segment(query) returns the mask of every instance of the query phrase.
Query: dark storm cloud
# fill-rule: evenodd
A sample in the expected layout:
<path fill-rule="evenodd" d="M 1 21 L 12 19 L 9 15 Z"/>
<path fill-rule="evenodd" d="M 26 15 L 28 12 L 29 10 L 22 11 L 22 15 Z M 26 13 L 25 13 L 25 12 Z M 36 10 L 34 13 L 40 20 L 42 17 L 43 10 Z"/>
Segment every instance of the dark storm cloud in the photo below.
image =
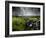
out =
<path fill-rule="evenodd" d="M 13 6 L 12 11 L 13 16 L 18 16 L 21 11 L 19 7 L 14 7 Z"/>
<path fill-rule="evenodd" d="M 13 16 L 40 16 L 40 8 L 36 8 L 24 7 L 12 7 L 12 12 Z"/>

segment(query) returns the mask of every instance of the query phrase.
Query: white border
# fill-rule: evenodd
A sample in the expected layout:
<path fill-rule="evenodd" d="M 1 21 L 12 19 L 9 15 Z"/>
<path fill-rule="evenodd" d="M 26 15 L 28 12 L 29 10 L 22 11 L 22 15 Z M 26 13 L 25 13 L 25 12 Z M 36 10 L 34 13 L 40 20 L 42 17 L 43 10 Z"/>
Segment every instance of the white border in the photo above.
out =
<path fill-rule="evenodd" d="M 41 5 L 30 5 L 26 4 L 28 5 L 24 4 L 9 4 L 9 33 L 10 35 L 19 34 L 28 34 L 39 33 L 43 33 L 43 6 Z M 40 30 L 38 30 L 32 31 L 34 30 L 30 31 L 12 31 L 12 6 L 19 7 L 33 7 L 40 8 L 40 22 L 41 20 L 40 25 Z"/>

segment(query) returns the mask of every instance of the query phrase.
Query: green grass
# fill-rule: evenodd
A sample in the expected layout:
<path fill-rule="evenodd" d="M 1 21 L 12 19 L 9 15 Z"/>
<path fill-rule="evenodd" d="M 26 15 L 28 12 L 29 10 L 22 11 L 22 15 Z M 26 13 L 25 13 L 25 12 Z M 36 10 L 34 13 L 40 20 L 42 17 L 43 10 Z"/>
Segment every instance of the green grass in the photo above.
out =
<path fill-rule="evenodd" d="M 12 30 L 15 31 L 22 31 L 26 29 L 26 24 L 25 23 L 29 21 L 33 22 L 32 23 L 36 21 L 40 20 L 40 16 L 28 16 L 26 17 L 22 16 L 24 17 L 20 16 L 16 17 L 17 16 L 13 16 L 12 19 Z M 28 26 L 27 30 L 32 30 L 32 28 L 28 29 L 30 28 Z"/>

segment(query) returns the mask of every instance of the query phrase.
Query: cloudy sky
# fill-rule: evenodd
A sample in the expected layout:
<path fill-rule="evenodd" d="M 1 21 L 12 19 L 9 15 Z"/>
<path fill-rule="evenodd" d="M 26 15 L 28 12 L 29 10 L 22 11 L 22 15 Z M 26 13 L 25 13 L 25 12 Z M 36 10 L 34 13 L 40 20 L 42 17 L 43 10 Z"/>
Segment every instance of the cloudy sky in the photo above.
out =
<path fill-rule="evenodd" d="M 40 16 L 40 8 L 36 8 L 26 7 L 12 7 L 12 15 L 15 16 Z"/>

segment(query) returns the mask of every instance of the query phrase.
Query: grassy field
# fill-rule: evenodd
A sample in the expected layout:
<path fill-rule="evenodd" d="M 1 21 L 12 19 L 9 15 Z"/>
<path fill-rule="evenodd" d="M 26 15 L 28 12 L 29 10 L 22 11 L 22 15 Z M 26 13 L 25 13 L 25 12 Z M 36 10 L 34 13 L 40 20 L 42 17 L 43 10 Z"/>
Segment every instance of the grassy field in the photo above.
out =
<path fill-rule="evenodd" d="M 27 22 L 31 21 L 29 22 L 33 23 L 39 20 L 40 20 L 40 16 L 13 16 L 12 19 L 12 30 L 15 31 L 20 31 L 29 30 L 33 30 L 33 28 L 29 26 L 27 26 Z"/>

